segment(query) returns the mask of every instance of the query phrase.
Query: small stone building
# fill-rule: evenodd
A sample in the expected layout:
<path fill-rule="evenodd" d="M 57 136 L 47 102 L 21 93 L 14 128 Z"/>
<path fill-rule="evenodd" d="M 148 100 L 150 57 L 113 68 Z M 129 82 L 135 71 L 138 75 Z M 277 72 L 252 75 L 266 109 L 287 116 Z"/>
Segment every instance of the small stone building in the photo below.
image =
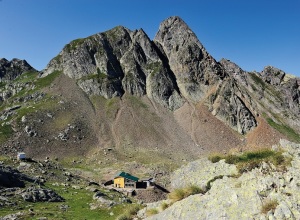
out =
<path fill-rule="evenodd" d="M 19 152 L 17 155 L 17 160 L 25 160 L 26 158 L 26 154 L 23 152 Z"/>
<path fill-rule="evenodd" d="M 131 175 L 131 174 L 124 172 L 119 172 L 114 178 L 114 187 L 117 188 L 136 188 L 139 178 L 136 177 Z"/>

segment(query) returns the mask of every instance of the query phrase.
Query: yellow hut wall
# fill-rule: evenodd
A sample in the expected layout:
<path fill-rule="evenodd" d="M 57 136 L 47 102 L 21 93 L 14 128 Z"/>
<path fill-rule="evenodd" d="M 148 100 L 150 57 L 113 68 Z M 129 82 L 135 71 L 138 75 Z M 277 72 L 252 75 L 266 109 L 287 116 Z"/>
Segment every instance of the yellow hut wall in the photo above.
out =
<path fill-rule="evenodd" d="M 114 179 L 114 185 L 115 187 L 124 188 L 125 186 L 125 179 L 122 177 L 118 177 Z"/>

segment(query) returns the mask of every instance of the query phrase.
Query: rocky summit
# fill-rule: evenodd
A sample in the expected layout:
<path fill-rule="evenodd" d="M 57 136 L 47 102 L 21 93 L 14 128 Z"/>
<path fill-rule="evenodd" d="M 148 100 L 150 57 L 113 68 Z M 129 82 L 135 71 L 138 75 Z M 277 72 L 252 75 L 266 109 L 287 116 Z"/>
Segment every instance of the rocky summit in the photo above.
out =
<path fill-rule="evenodd" d="M 231 61 L 226 59 L 216 61 L 209 53 L 186 23 L 180 17 L 174 16 L 162 21 L 154 39 L 150 39 L 143 29 L 131 30 L 122 26 L 118 26 L 108 31 L 72 41 L 64 46 L 60 53 L 50 61 L 44 70 L 38 72 L 24 60 L 14 59 L 9 61 L 4 58 L 0 60 L 0 154 L 0 161 L 14 161 L 18 152 L 25 152 L 28 157 L 38 161 L 45 157 L 66 166 L 83 178 L 92 179 L 96 182 L 107 182 L 118 170 L 154 177 L 159 185 L 166 188 L 183 187 L 186 181 L 184 169 L 171 173 L 182 165 L 200 158 L 200 161 L 191 162 L 190 167 L 196 175 L 200 166 L 202 174 L 214 179 L 211 169 L 223 176 L 238 175 L 235 166 L 221 162 L 211 165 L 205 158 L 212 153 L 244 152 L 249 150 L 270 148 L 283 139 L 297 143 L 300 143 L 300 79 L 272 66 L 267 66 L 260 72 L 247 72 Z M 42 194 L 51 198 L 52 192 L 29 187 L 30 193 L 36 195 Z M 207 179 L 199 181 L 195 175 L 188 178 L 191 184 L 199 183 L 202 188 L 206 185 Z M 202 205 L 211 200 L 209 193 L 202 197 L 193 197 Z M 228 207 L 234 209 L 239 203 L 239 197 L 235 195 Z M 1 175 L 6 178 L 16 178 L 17 170 L 12 170 L 10 175 L 3 171 Z M 230 190 L 239 182 L 224 178 L 215 182 L 228 181 Z M 259 216 L 258 207 L 248 205 L 254 201 L 244 205 L 253 211 L 252 215 Z M 208 214 L 214 218 L 222 218 L 222 214 Z M 212 188 L 212 196 L 222 192 Z M 218 213 L 228 212 L 225 206 Z M 246 196 L 239 191 L 236 195 Z M 19 184 L 27 183 L 20 179 Z M 285 205 L 278 200 L 280 207 Z M 166 217 L 170 214 L 160 214 Z M 222 170 L 226 166 L 226 173 Z"/>

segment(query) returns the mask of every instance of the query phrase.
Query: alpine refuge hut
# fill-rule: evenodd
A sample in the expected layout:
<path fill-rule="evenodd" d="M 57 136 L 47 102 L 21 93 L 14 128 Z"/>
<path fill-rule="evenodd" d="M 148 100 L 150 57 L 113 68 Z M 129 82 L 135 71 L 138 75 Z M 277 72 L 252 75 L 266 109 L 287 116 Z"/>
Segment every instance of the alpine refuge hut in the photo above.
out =
<path fill-rule="evenodd" d="M 122 172 L 117 173 L 117 174 L 114 178 L 114 187 L 117 188 L 136 188 L 139 178 L 135 177 L 128 173 L 122 171 Z"/>

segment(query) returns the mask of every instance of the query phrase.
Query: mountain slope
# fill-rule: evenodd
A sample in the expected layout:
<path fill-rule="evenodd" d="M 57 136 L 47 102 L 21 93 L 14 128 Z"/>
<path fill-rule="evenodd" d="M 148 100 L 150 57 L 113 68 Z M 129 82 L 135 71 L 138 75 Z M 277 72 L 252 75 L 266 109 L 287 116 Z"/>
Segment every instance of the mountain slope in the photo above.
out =
<path fill-rule="evenodd" d="M 142 29 L 133 31 L 121 26 L 116 27 L 103 33 L 99 33 L 83 39 L 78 39 L 67 44 L 59 54 L 51 60 L 42 74 L 19 71 L 16 78 L 11 78 L 9 83 L 0 88 L 6 93 L 10 87 L 22 83 L 27 86 L 18 86 L 14 95 L 3 99 L 2 115 L 7 115 L 1 124 L 13 130 L 3 140 L 1 152 L 12 155 L 16 150 L 24 150 L 34 157 L 79 157 L 84 155 L 99 163 L 112 164 L 118 161 L 138 161 L 143 163 L 160 162 L 168 162 L 191 160 L 214 151 L 227 151 L 233 148 L 242 149 L 249 147 L 269 147 L 283 137 L 299 142 L 300 122 L 298 117 L 300 109 L 299 79 L 287 76 L 284 72 L 273 67 L 267 67 L 260 73 L 245 72 L 235 64 L 225 59 L 218 62 L 208 53 L 192 31 L 179 17 L 170 17 L 161 23 L 158 32 L 153 42 Z M 18 109 L 6 110 L 14 105 L 18 105 Z"/>

